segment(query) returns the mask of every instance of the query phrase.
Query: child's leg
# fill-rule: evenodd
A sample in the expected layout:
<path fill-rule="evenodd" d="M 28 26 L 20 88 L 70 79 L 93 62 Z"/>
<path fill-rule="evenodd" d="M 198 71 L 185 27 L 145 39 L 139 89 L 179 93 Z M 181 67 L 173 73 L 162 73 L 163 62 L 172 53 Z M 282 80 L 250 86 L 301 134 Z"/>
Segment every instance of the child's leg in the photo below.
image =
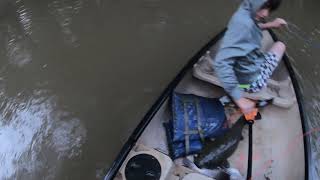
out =
<path fill-rule="evenodd" d="M 264 62 L 261 66 L 261 73 L 256 82 L 253 82 L 250 86 L 250 88 L 245 90 L 245 91 L 250 92 L 257 92 L 259 91 L 267 85 L 267 81 L 271 76 L 274 70 L 275 70 L 283 56 L 285 51 L 286 47 L 283 43 L 278 41 L 279 42 L 275 42 L 270 49 L 264 56 Z"/>
<path fill-rule="evenodd" d="M 285 44 L 279 41 L 278 41 L 276 42 L 275 42 L 269 50 L 270 53 L 274 53 L 276 56 L 278 61 L 280 61 L 282 58 L 286 49 L 286 48 Z"/>
<path fill-rule="evenodd" d="M 273 46 L 269 49 L 269 53 L 270 52 L 276 55 L 278 61 L 280 61 L 282 58 L 285 52 L 286 48 L 285 44 L 279 41 L 278 41 L 273 44 Z M 273 79 L 268 79 L 268 83 L 267 84 L 272 86 L 273 87 L 280 88 L 280 82 L 272 80 Z"/>

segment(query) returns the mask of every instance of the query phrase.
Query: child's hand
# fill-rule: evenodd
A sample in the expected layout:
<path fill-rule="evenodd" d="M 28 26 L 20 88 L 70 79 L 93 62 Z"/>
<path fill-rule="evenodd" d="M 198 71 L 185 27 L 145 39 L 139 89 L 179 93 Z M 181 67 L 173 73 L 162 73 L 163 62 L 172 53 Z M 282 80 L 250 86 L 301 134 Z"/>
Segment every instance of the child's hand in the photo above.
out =
<path fill-rule="evenodd" d="M 286 21 L 284 19 L 280 18 L 277 18 L 271 22 L 274 29 L 275 28 L 280 28 L 284 27 L 288 25 Z"/>
<path fill-rule="evenodd" d="M 245 98 L 240 98 L 239 100 L 235 101 L 238 106 L 241 110 L 243 114 L 247 114 L 252 112 L 253 111 L 254 111 L 256 104 L 255 102 L 249 99 Z"/>

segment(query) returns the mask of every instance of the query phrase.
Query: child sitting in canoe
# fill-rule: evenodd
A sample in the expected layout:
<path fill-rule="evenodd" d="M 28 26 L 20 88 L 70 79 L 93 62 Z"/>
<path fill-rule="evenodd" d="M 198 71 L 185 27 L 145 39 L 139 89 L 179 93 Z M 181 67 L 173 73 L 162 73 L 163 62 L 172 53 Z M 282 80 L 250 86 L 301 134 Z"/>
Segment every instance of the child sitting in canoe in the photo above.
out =
<path fill-rule="evenodd" d="M 265 23 L 265 18 L 267 18 L 271 12 L 275 11 L 279 6 L 282 0 L 244 0 L 237 11 L 235 12 L 230 21 L 226 32 L 214 61 L 214 69 L 218 78 L 226 92 L 230 95 L 239 107 L 244 113 L 250 113 L 255 107 L 255 102 L 244 96 L 244 92 L 249 93 L 257 93 L 267 85 L 267 81 L 270 77 L 282 58 L 286 48 L 285 44 L 279 41 L 274 43 L 267 53 L 261 52 L 262 30 L 272 28 L 280 28 L 287 25 L 286 20 L 279 18 Z"/>

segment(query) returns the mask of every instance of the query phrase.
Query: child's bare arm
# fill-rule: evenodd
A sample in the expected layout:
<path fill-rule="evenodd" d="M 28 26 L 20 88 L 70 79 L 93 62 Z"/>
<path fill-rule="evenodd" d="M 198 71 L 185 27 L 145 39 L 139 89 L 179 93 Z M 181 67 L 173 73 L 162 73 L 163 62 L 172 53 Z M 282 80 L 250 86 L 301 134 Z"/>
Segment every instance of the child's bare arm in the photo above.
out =
<path fill-rule="evenodd" d="M 280 28 L 286 26 L 287 26 L 287 22 L 284 19 L 280 18 L 276 18 L 276 19 L 270 22 L 264 23 L 260 23 L 259 26 L 262 30 L 263 29 L 278 28 Z"/>
<path fill-rule="evenodd" d="M 245 98 L 241 97 L 243 98 L 241 98 L 237 100 L 235 100 L 236 103 L 241 110 L 242 113 L 246 114 L 251 113 L 254 109 L 256 105 L 257 104 L 253 101 L 249 99 Z"/>

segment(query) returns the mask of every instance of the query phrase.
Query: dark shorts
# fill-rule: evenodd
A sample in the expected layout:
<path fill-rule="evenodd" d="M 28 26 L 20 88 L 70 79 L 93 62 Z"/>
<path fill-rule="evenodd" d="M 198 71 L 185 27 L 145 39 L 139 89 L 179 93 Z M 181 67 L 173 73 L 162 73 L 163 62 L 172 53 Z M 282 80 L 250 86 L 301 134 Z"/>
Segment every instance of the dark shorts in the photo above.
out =
<path fill-rule="evenodd" d="M 265 53 L 258 51 L 254 51 L 255 56 L 248 55 L 248 58 L 264 58 L 262 59 L 262 63 L 260 66 L 260 73 L 257 78 L 253 83 L 249 84 L 249 87 L 244 88 L 243 87 L 244 91 L 251 93 L 260 91 L 261 89 L 267 85 L 267 80 L 270 79 L 271 76 L 273 72 L 279 63 L 280 59 L 280 58 L 276 56 L 277 55 L 271 52 Z"/>

